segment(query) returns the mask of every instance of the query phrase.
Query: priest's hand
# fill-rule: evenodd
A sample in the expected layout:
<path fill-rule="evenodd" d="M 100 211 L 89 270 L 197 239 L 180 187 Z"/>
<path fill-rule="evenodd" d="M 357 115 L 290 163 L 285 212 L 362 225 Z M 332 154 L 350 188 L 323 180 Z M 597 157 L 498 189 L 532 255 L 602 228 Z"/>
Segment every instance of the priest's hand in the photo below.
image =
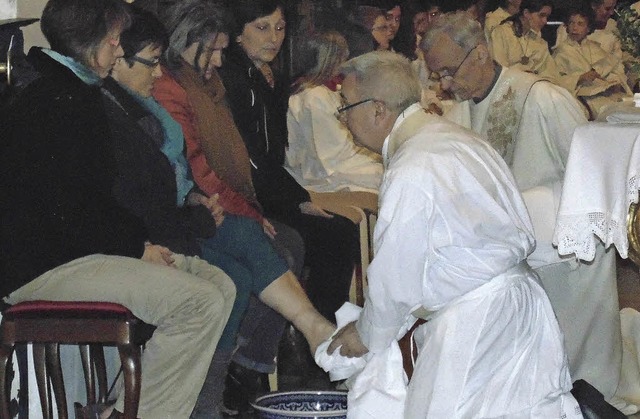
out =
<path fill-rule="evenodd" d="M 360 357 L 367 353 L 368 349 L 362 342 L 356 328 L 356 322 L 351 322 L 337 332 L 327 350 L 330 355 L 338 348 L 340 348 L 340 354 L 349 358 Z"/>

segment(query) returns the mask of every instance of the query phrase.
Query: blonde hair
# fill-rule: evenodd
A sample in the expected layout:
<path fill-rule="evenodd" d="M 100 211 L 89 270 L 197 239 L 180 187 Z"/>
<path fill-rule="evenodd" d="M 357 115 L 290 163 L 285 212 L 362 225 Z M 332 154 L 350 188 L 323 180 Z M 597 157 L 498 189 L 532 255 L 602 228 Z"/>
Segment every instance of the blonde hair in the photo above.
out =
<path fill-rule="evenodd" d="M 303 45 L 300 55 L 302 77 L 294 86 L 294 93 L 323 84 L 332 78 L 342 63 L 347 59 L 349 52 L 348 46 L 344 37 L 339 33 L 335 31 L 329 31 L 316 34 L 306 41 Z"/>

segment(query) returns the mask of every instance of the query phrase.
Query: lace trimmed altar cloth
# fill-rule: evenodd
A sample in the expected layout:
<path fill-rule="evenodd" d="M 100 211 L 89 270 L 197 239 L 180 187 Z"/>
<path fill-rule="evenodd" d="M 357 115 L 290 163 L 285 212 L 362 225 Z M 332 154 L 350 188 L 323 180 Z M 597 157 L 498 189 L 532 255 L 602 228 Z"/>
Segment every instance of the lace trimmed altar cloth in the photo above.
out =
<path fill-rule="evenodd" d="M 593 261 L 598 237 L 608 247 L 613 243 L 622 257 L 627 259 L 628 243 L 626 226 L 628 209 L 631 203 L 637 203 L 640 184 L 640 124 L 590 123 L 579 127 L 575 130 L 567 163 L 561 199 L 557 215 L 553 241 L 561 255 L 575 254 L 578 259 Z"/>

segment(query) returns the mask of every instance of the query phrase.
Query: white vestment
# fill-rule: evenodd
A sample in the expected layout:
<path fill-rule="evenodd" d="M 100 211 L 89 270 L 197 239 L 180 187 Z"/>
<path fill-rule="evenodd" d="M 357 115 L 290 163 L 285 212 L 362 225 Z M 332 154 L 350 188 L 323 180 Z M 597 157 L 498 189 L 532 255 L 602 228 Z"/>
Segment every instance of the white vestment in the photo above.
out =
<path fill-rule="evenodd" d="M 612 55 L 621 61 L 623 57 L 616 21 L 612 19 L 609 19 L 604 29 L 597 29 L 587 36 L 587 38 L 600 44 L 604 51 Z M 568 38 L 565 24 L 559 26 L 557 31 L 556 42 L 554 49 L 558 47 L 562 43 L 566 42 Z"/>
<path fill-rule="evenodd" d="M 427 114 L 416 104 L 404 111 L 396 122 L 383 150 L 386 168 L 380 191 L 380 209 L 374 237 L 375 256 L 368 270 L 369 294 L 356 326 L 364 344 L 375 354 L 384 350 L 416 320 L 411 314 L 417 310 L 430 312 L 429 321 L 416 330 L 419 354 L 405 404 L 405 418 L 566 418 L 581 417 L 578 405 L 569 392 L 571 381 L 561 333 L 546 295 L 525 260 L 534 244 L 531 224 L 524 204 L 507 166 L 491 146 L 467 131 L 437 116 Z"/>
<path fill-rule="evenodd" d="M 509 133 L 514 155 L 507 160 L 532 218 L 536 239 L 536 251 L 527 259 L 538 274 L 553 306 L 564 334 L 573 379 L 585 379 L 601 391 L 607 400 L 616 402 L 614 397 L 619 384 L 621 360 L 621 342 L 619 308 L 616 290 L 615 252 L 610 249 L 606 252 L 600 245 L 593 262 L 585 263 L 568 258 L 561 259 L 552 244 L 552 238 L 570 144 L 575 127 L 587 122 L 577 102 L 567 90 L 544 81 L 532 82 L 532 75 L 513 69 L 504 69 L 489 95 L 477 104 L 472 101 L 458 103 L 446 117 L 470 128 L 492 143 L 501 144 L 509 140 L 500 137 Z"/>
<path fill-rule="evenodd" d="M 549 52 L 548 45 L 539 32 L 529 30 L 520 37 L 516 36 L 512 22 L 507 22 L 494 28 L 490 35 L 489 48 L 492 58 L 502 66 L 515 68 L 538 75 L 553 82 L 559 82 L 559 73 L 555 63 Z"/>
<path fill-rule="evenodd" d="M 606 81 L 615 83 L 621 86 L 627 94 L 632 94 L 631 90 L 627 84 L 627 78 L 625 72 L 624 66 L 621 60 L 603 50 L 599 43 L 589 39 L 585 38 L 581 43 L 568 39 L 554 50 L 553 56 L 561 76 L 561 85 L 577 95 L 588 96 L 592 95 L 585 92 L 581 92 L 578 84 L 578 80 L 581 75 L 593 69 Z M 586 88 L 584 90 L 590 90 Z"/>
<path fill-rule="evenodd" d="M 303 91 L 290 97 L 287 119 L 289 145 L 287 149 L 285 167 L 298 182 L 307 189 L 317 192 L 335 192 L 339 190 L 377 192 L 382 175 L 382 166 L 379 156 L 374 153 L 356 145 L 349 130 L 334 116 L 341 103 L 339 94 L 324 86 L 317 86 Z"/>
<path fill-rule="evenodd" d="M 560 76 L 560 84 L 576 96 L 582 99 L 592 113 L 593 119 L 597 119 L 601 110 L 608 106 L 619 102 L 623 96 L 633 94 L 627 83 L 624 65 L 621 60 L 603 50 L 598 42 L 585 38 L 581 43 L 568 39 L 556 47 L 553 54 Z M 593 69 L 602 77 L 591 82 L 579 84 L 579 77 Z"/>
<path fill-rule="evenodd" d="M 486 13 L 485 18 L 484 25 L 484 29 L 485 37 L 488 43 L 490 40 L 490 35 L 494 28 L 501 24 L 503 21 L 511 16 L 504 8 L 500 7 L 492 11 Z"/>

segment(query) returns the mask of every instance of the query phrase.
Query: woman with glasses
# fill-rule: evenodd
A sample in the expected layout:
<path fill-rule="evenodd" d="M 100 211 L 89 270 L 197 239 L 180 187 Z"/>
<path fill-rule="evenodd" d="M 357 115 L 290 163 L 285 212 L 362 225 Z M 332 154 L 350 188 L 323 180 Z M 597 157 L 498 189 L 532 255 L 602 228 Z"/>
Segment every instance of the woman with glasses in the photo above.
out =
<path fill-rule="evenodd" d="M 316 192 L 361 191 L 377 193 L 382 174 L 382 167 L 380 157 L 354 144 L 351 134 L 344 124 L 335 118 L 336 109 L 341 105 L 339 90 L 341 79 L 338 73 L 340 65 L 345 61 L 349 53 L 346 41 L 342 35 L 334 31 L 315 34 L 307 40 L 299 52 L 302 74 L 293 85 L 293 93 L 289 100 L 289 108 L 287 113 L 288 143 L 285 166 L 294 178 L 305 188 Z"/>
<path fill-rule="evenodd" d="M 541 30 L 547 24 L 547 19 L 552 12 L 553 2 L 549 0 L 522 0 L 520 11 L 507 19 L 501 24 L 493 29 L 490 35 L 489 50 L 494 60 L 503 66 L 517 68 L 537 75 L 555 83 L 559 82 L 560 77 L 556 64 L 549 52 L 548 44 L 541 35 Z"/>

